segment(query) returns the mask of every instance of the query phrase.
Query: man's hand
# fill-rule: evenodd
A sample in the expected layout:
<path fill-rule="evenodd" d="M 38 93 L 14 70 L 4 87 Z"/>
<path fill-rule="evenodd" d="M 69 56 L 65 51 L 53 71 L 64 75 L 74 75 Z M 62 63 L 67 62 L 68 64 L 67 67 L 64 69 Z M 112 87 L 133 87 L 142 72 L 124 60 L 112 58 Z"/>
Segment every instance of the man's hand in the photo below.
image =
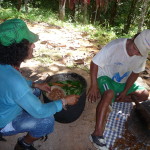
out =
<path fill-rule="evenodd" d="M 120 92 L 122 93 L 118 93 L 118 94 L 115 101 L 117 102 L 121 102 L 124 101 L 126 94 L 126 92 Z"/>
<path fill-rule="evenodd" d="M 97 86 L 91 86 L 88 91 L 87 95 L 88 97 L 88 101 L 92 103 L 92 102 L 96 102 L 97 99 L 100 98 L 100 94 L 99 90 Z"/>
<path fill-rule="evenodd" d="M 67 105 L 75 105 L 77 103 L 80 96 L 78 95 L 69 95 L 63 98 L 65 99 Z"/>
<path fill-rule="evenodd" d="M 91 84 L 87 94 L 88 98 L 88 101 L 92 103 L 92 102 L 96 102 L 96 100 L 100 97 L 100 93 L 98 88 L 97 77 L 98 69 L 98 65 L 97 65 L 92 61 L 91 60 L 90 68 L 91 82 Z"/>
<path fill-rule="evenodd" d="M 46 83 L 34 83 L 34 88 L 38 88 L 43 91 L 50 92 L 51 91 L 51 87 Z"/>
<path fill-rule="evenodd" d="M 136 73 L 132 72 L 128 78 L 126 82 L 126 84 L 124 89 L 125 90 L 120 93 L 119 94 L 116 99 L 115 101 L 118 102 L 125 102 L 132 101 L 131 97 L 129 94 L 127 97 L 127 94 L 126 96 L 127 92 L 137 79 L 139 75 L 139 73 Z"/>
<path fill-rule="evenodd" d="M 132 95 L 126 95 L 126 92 L 124 91 L 120 93 L 119 92 L 118 96 L 117 96 L 115 101 L 118 102 L 131 102 L 132 101 L 131 96 Z"/>

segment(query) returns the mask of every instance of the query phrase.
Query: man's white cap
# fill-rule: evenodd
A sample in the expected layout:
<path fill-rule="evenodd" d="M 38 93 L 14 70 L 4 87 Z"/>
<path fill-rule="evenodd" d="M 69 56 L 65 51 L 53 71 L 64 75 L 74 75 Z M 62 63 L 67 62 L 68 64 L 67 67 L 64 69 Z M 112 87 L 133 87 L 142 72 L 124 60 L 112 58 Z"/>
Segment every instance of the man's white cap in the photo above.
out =
<path fill-rule="evenodd" d="M 146 29 L 142 31 L 134 40 L 134 42 L 140 52 L 142 56 L 148 56 L 148 54 L 150 51 L 150 30 L 148 29 Z"/>

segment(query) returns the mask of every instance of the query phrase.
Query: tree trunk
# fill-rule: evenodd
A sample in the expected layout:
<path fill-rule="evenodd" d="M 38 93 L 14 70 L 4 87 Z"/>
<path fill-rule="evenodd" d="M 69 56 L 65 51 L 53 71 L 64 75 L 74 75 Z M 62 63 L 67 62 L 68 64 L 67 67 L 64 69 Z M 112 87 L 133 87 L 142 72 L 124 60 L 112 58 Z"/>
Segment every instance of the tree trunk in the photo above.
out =
<path fill-rule="evenodd" d="M 28 12 L 28 4 L 30 0 L 24 0 L 25 5 L 24 3 L 25 7 L 25 10 L 27 14 Z"/>
<path fill-rule="evenodd" d="M 65 16 L 65 8 L 66 0 L 59 0 L 59 18 L 60 20 L 64 20 Z"/>
<path fill-rule="evenodd" d="M 96 22 L 96 20 L 99 7 L 96 6 L 96 8 L 94 20 L 94 25 Z"/>
<path fill-rule="evenodd" d="M 2 8 L 1 4 L 3 3 L 3 0 L 0 0 L 0 8 Z"/>
<path fill-rule="evenodd" d="M 129 31 L 132 19 L 133 19 L 135 8 L 136 10 L 136 5 L 138 1 L 139 0 L 132 0 L 131 6 L 129 12 L 127 19 L 127 21 L 124 27 L 123 33 L 126 33 L 126 35 Z"/>
<path fill-rule="evenodd" d="M 84 0 L 83 7 L 83 17 L 84 21 L 83 19 L 84 24 L 87 23 L 87 9 L 88 5 L 87 0 Z"/>
<path fill-rule="evenodd" d="M 17 10 L 20 11 L 22 3 L 22 0 L 18 0 L 17 3 Z"/>
<path fill-rule="evenodd" d="M 75 21 L 75 10 L 76 6 L 75 3 L 76 5 L 75 1 L 71 0 L 69 0 L 68 3 L 70 11 L 70 15 L 73 22 Z"/>
<path fill-rule="evenodd" d="M 118 2 L 119 1 L 113 1 L 112 9 L 111 10 L 110 15 L 111 13 L 110 17 L 109 24 L 113 26 L 114 26 L 115 18 L 117 14 Z"/>
<path fill-rule="evenodd" d="M 143 0 L 142 9 L 141 8 L 141 13 L 138 26 L 138 32 L 141 32 L 145 19 L 145 17 L 147 13 L 148 4 L 150 1 L 150 0 Z"/>
<path fill-rule="evenodd" d="M 95 21 L 97 14 L 96 15 L 97 11 L 97 8 L 95 11 L 96 5 L 96 3 L 92 1 L 90 13 L 90 21 L 93 25 L 95 22 Z"/>

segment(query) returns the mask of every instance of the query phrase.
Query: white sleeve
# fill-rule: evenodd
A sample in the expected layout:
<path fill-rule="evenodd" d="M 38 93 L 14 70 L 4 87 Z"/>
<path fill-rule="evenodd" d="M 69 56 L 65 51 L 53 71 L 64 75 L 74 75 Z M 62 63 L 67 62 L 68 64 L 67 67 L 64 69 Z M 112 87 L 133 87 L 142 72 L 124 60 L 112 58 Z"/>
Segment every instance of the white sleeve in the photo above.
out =
<path fill-rule="evenodd" d="M 107 58 L 106 60 L 107 56 L 107 49 L 105 47 L 103 48 L 93 57 L 92 61 L 97 65 L 100 67 L 102 67 L 106 64 Z"/>
<path fill-rule="evenodd" d="M 133 71 L 135 73 L 139 73 L 144 71 L 145 69 L 146 63 L 146 59 L 144 62 L 143 60 L 140 64 L 139 62 L 138 68 L 137 66 Z"/>

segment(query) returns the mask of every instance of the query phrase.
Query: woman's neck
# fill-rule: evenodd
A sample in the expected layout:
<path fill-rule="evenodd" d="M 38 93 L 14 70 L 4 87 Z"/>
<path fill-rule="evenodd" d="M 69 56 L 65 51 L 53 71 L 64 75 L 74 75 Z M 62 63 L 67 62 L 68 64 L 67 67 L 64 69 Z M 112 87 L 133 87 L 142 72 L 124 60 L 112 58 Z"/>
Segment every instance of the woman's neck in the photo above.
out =
<path fill-rule="evenodd" d="M 13 66 L 12 64 L 12 67 L 16 69 L 16 70 L 20 72 L 20 66 Z"/>

